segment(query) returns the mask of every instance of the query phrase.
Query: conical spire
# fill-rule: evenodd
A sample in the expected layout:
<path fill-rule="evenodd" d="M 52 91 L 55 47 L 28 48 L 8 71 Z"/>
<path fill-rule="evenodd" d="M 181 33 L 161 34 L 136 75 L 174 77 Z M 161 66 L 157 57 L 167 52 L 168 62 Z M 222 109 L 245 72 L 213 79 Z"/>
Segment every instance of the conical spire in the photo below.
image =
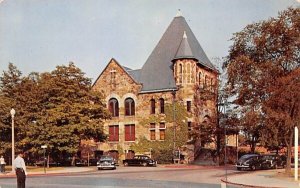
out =
<path fill-rule="evenodd" d="M 193 53 L 187 38 L 186 31 L 184 31 L 183 37 L 180 44 L 175 56 L 173 60 L 182 59 L 188 59 L 186 58 L 191 59 L 197 59 L 193 54 Z"/>
<path fill-rule="evenodd" d="M 143 84 L 142 91 L 140 92 L 150 92 L 164 90 L 172 90 L 177 88 L 174 77 L 171 63 L 177 55 L 180 55 L 179 51 L 180 46 L 186 45 L 186 47 L 180 47 L 182 48 L 185 56 L 189 55 L 192 56 L 191 58 L 197 59 L 199 63 L 206 67 L 210 69 L 215 70 L 214 66 L 213 66 L 188 25 L 184 17 L 180 16 L 175 17 L 150 55 L 140 71 L 139 82 Z M 185 30 L 187 38 L 183 39 L 184 32 Z"/>

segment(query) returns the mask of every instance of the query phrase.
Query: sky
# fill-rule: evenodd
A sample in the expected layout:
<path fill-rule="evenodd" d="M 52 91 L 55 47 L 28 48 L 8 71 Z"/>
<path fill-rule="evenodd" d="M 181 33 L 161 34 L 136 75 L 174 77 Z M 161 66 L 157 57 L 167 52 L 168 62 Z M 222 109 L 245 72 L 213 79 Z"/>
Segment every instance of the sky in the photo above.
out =
<path fill-rule="evenodd" d="M 289 7 L 300 7 L 300 0 L 0 0 L 0 75 L 7 69 L 9 62 L 13 63 L 25 76 L 32 72 L 49 72 L 59 65 L 67 65 L 72 61 L 90 78 L 94 81 L 113 57 L 122 65 L 134 69 L 141 68 L 171 22 L 179 8 L 205 52 L 210 59 L 225 57 L 228 53 L 233 33 L 241 31 L 246 25 L 277 16 L 279 11 L 285 10 Z"/>

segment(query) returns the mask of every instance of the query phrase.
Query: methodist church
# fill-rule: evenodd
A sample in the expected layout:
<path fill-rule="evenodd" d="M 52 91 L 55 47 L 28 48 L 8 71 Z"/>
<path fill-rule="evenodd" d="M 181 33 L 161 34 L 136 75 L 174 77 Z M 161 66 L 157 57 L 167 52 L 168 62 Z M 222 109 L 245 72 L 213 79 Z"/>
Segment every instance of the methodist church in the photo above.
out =
<path fill-rule="evenodd" d="M 168 27 L 158 43 L 143 65 L 141 61 L 141 69 L 132 69 L 122 64 L 122 60 L 111 59 L 95 81 L 92 88 L 103 93 L 107 107 L 111 114 L 112 118 L 105 121 L 104 129 L 109 138 L 105 142 L 97 143 L 97 150 L 103 153 L 112 155 L 118 159 L 130 158 L 135 154 L 141 154 L 131 149 L 131 145 L 139 141 L 140 137 L 144 137 L 150 141 L 159 141 L 164 142 L 167 129 L 173 130 L 174 123 L 165 121 L 165 108 L 166 104 L 171 104 L 175 101 L 180 101 L 189 115 L 188 119 L 185 123 L 189 131 L 193 130 L 193 125 L 198 121 L 202 121 L 207 117 L 212 117 L 211 113 L 216 112 L 216 101 L 212 101 L 210 105 L 198 110 L 202 111 L 202 113 L 194 113 L 197 107 L 194 105 L 195 95 L 194 88 L 196 85 L 209 86 L 216 91 L 218 83 L 218 72 L 209 59 L 183 16 L 178 12 Z M 197 149 L 192 146 L 189 152 L 181 152 L 189 162 L 194 160 L 193 152 Z M 141 123 L 144 118 L 154 117 L 152 122 L 147 125 Z"/>

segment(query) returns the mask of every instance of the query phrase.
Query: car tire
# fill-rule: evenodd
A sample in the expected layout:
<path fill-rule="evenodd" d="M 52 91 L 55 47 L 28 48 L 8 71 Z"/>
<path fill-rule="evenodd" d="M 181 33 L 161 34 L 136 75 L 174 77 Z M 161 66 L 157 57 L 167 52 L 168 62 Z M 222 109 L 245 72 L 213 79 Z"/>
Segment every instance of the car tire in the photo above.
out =
<path fill-rule="evenodd" d="M 242 168 L 241 167 L 237 167 L 237 170 L 240 171 L 241 171 Z"/>
<path fill-rule="evenodd" d="M 142 166 L 146 167 L 147 165 L 147 163 L 145 162 L 141 164 L 143 165 Z"/>
<path fill-rule="evenodd" d="M 124 162 L 124 166 L 128 166 L 128 162 Z"/>
<path fill-rule="evenodd" d="M 101 168 L 98 168 L 98 170 L 101 170 Z"/>
<path fill-rule="evenodd" d="M 255 171 L 256 169 L 255 165 L 251 165 L 250 168 L 252 171 Z"/>

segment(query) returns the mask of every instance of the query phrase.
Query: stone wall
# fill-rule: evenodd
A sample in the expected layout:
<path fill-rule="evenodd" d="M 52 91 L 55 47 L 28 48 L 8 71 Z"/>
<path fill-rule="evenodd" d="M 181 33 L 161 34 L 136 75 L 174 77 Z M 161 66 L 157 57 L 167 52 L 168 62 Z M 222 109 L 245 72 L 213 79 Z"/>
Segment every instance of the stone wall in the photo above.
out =
<path fill-rule="evenodd" d="M 173 101 L 172 91 L 168 91 L 152 93 L 140 93 L 142 85 L 133 80 L 133 78 L 113 59 L 112 59 L 94 84 L 93 89 L 102 92 L 106 98 L 107 105 L 110 98 L 116 98 L 119 103 L 119 117 L 114 117 L 111 119 L 106 121 L 104 127 L 107 134 L 109 125 L 119 125 L 119 141 L 99 143 L 98 146 L 98 150 L 108 151 L 111 150 L 119 150 L 120 158 L 122 159 L 126 158 L 123 151 L 129 150 L 131 145 L 135 141 L 125 141 L 124 128 L 126 124 L 134 124 L 135 126 L 136 141 L 142 136 L 144 136 L 150 140 L 150 134 L 149 125 L 142 122 L 145 119 L 149 118 L 150 114 L 150 100 L 153 99 L 156 101 L 156 108 L 155 112 L 156 122 L 164 121 L 165 115 L 159 113 L 159 99 L 163 98 L 165 102 L 171 104 Z M 205 77 L 200 77 L 201 82 L 205 82 L 204 78 L 206 77 L 212 78 L 213 82 L 217 82 L 217 77 L 216 73 L 211 73 L 209 70 L 199 67 L 194 60 L 184 60 L 175 63 L 175 73 L 174 75 L 179 89 L 176 93 L 176 99 L 175 100 L 180 102 L 186 106 L 188 100 L 193 103 L 194 93 L 194 87 L 197 82 L 199 82 L 199 72 Z M 135 102 L 135 116 L 125 116 L 124 102 L 127 97 L 131 97 Z M 190 163 L 193 158 L 193 146 L 185 146 L 185 153 Z M 158 123 L 155 130 L 156 138 L 159 139 L 159 134 Z M 172 128 L 172 123 L 165 122 L 166 129 Z M 215 104 L 212 103 L 208 108 L 215 111 Z M 178 72 L 180 63 L 183 69 L 181 74 Z M 194 121 L 193 115 L 191 112 L 191 118 L 187 121 Z M 179 77 L 182 76 L 181 82 L 179 82 Z"/>

